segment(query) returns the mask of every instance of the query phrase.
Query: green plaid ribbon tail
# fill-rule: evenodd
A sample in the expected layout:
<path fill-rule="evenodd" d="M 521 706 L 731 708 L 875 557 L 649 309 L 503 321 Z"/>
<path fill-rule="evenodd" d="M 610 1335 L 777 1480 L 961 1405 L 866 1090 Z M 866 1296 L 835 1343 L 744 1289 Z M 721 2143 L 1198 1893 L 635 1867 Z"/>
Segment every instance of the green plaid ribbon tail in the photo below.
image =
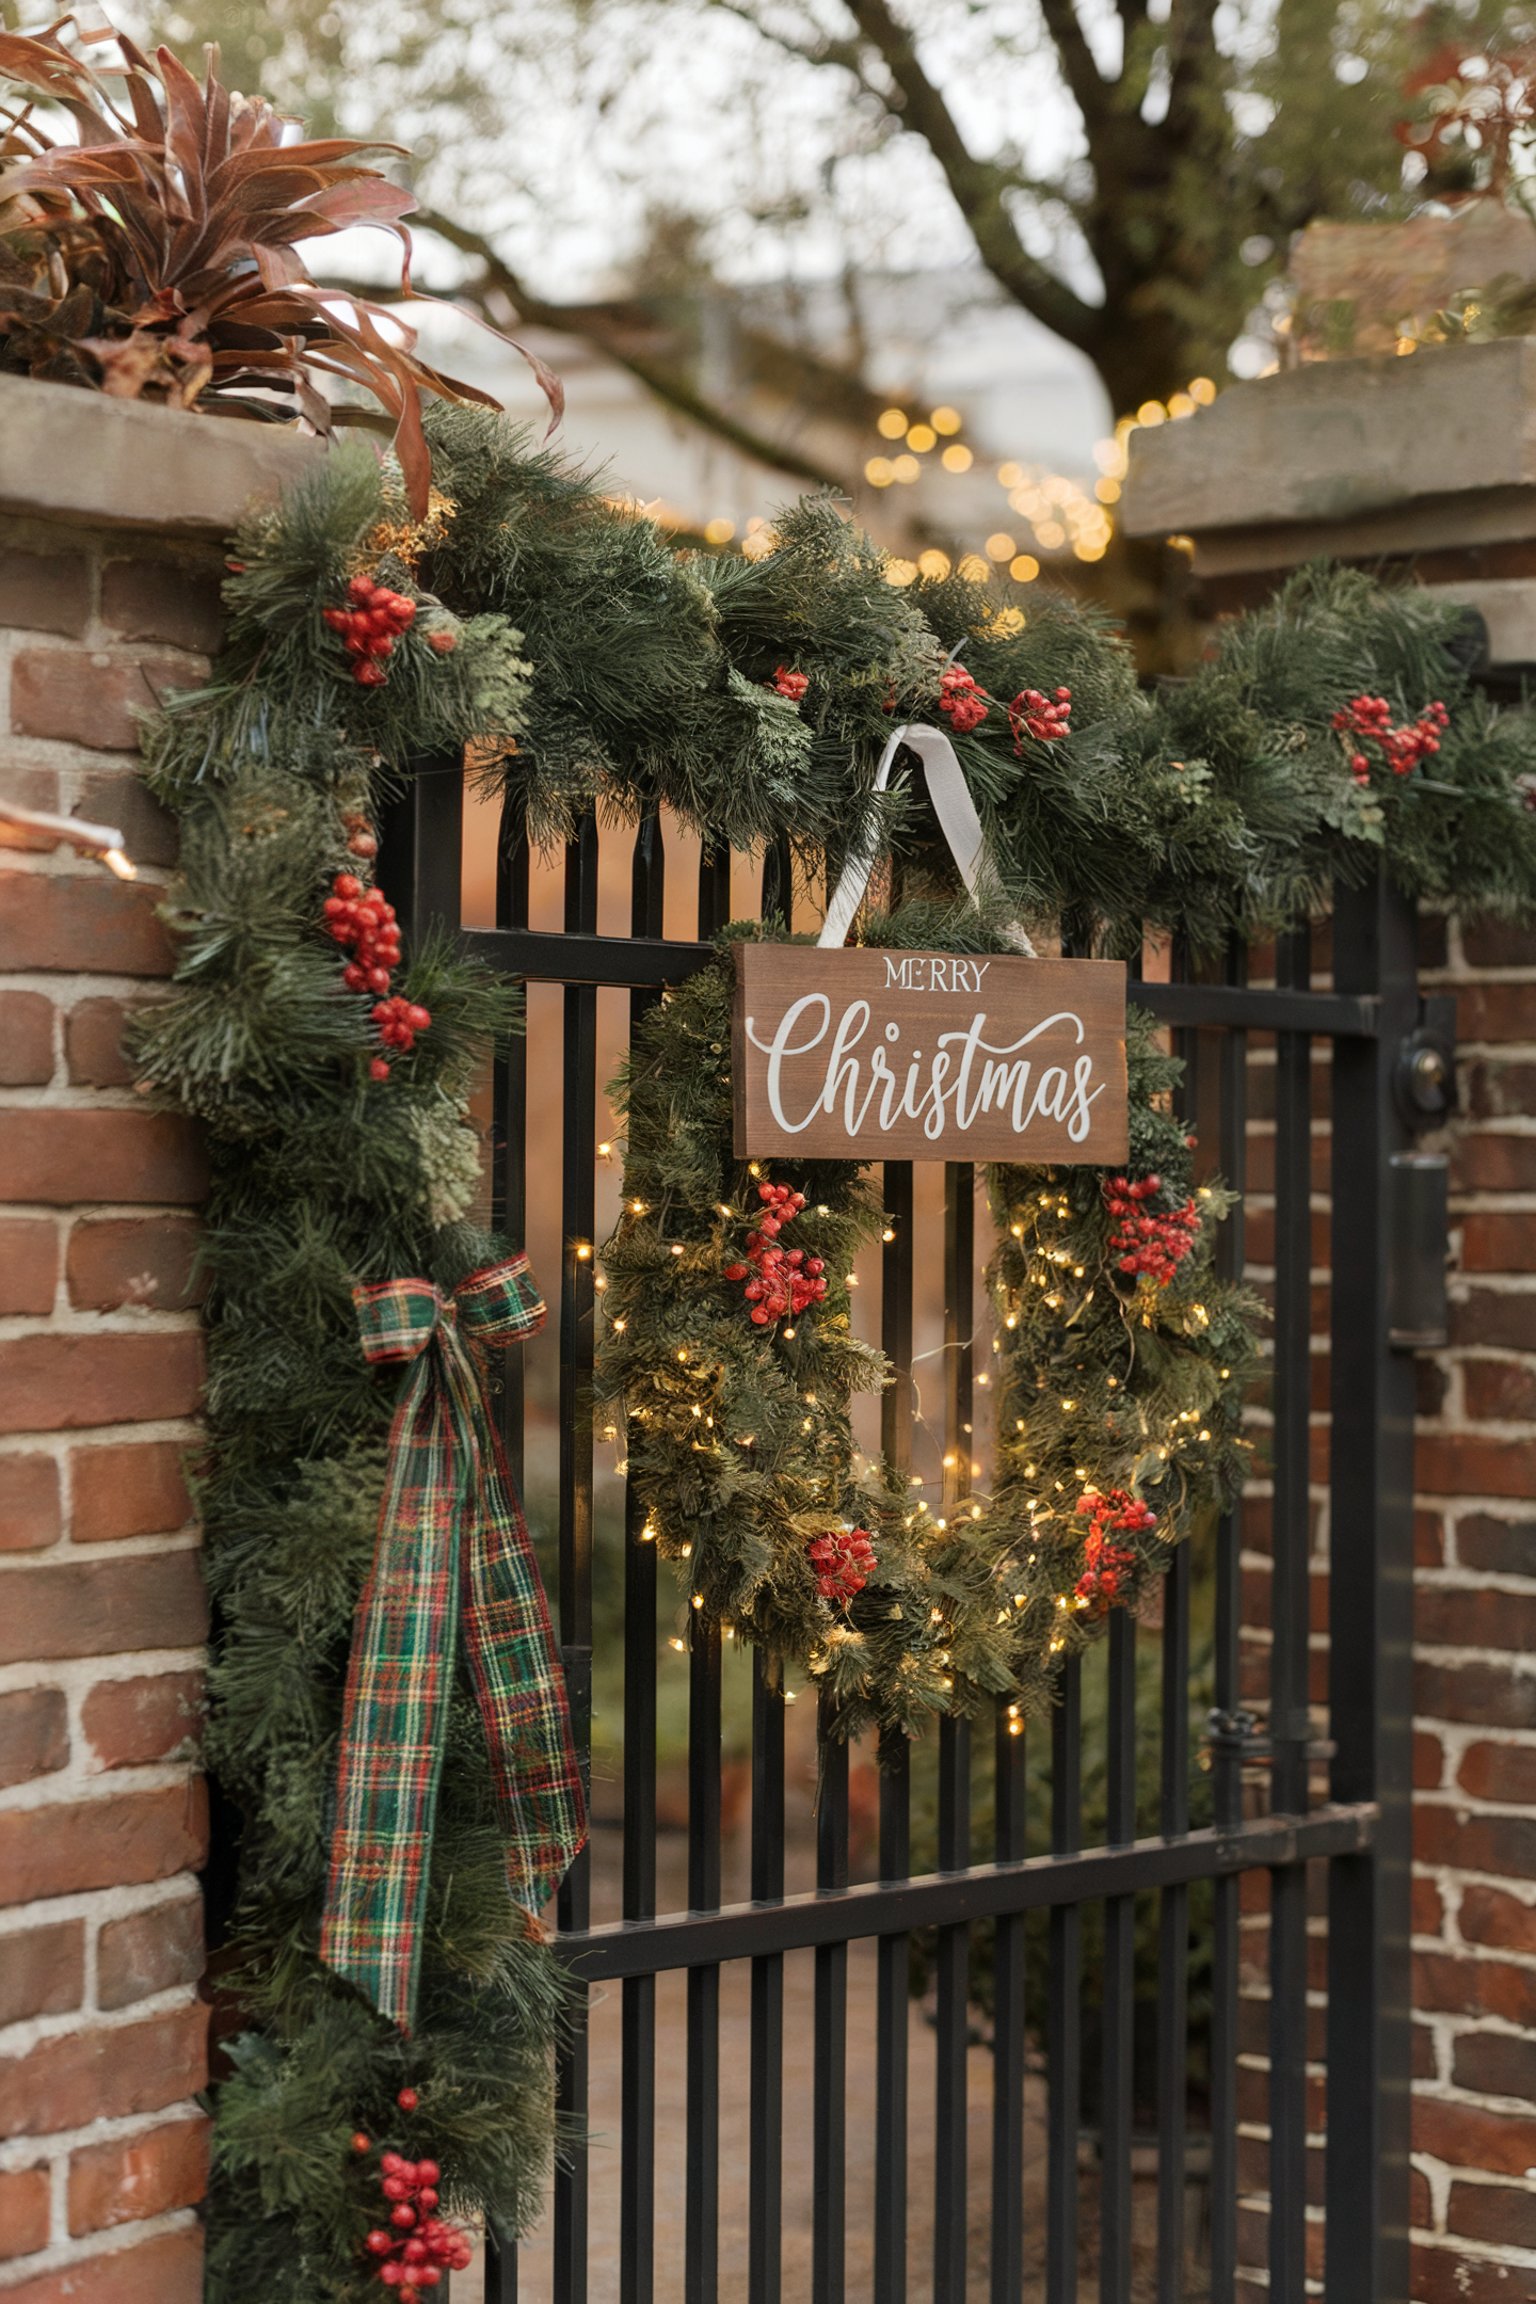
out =
<path fill-rule="evenodd" d="M 354 1623 L 337 1778 L 336 1819 L 320 1942 L 321 1957 L 406 2032 L 414 2020 L 424 1903 L 459 1641 L 482 1718 L 507 1850 L 508 1883 L 516 1901 L 537 1910 L 586 1841 L 585 1805 L 562 1668 L 531 1543 L 488 1407 L 475 1350 L 529 1336 L 546 1314 L 524 1257 L 476 1271 L 448 1297 L 424 1280 L 404 1279 L 354 1290 L 364 1353 L 373 1363 L 403 1362 L 408 1371 L 394 1419 L 375 1556 Z"/>

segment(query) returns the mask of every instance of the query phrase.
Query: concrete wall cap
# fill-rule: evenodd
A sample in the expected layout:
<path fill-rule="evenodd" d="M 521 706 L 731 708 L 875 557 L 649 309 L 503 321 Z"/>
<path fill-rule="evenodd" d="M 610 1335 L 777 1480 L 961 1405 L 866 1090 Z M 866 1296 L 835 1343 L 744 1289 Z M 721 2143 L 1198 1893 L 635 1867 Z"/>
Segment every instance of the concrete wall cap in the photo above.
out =
<path fill-rule="evenodd" d="M 275 425 L 201 415 L 18 376 L 0 375 L 0 511 L 92 526 L 152 529 L 170 535 L 225 537 L 253 501 L 272 502 L 325 452 L 323 443 Z"/>
<path fill-rule="evenodd" d="M 1536 484 L 1536 339 L 1512 338 L 1482 344 L 1430 349 L 1405 357 L 1315 363 L 1228 390 L 1194 418 L 1134 432 L 1121 518 L 1131 535 L 1192 534 L 1239 527 L 1340 522 L 1447 495 Z"/>

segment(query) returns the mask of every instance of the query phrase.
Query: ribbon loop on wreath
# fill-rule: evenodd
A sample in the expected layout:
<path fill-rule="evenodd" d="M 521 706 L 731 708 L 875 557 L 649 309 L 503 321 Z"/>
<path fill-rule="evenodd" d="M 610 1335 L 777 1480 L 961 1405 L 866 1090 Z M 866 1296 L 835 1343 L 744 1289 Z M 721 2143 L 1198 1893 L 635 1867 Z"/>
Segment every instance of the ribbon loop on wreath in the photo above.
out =
<path fill-rule="evenodd" d="M 997 877 L 978 812 L 958 756 L 948 734 L 928 723 L 905 723 L 892 730 L 878 764 L 872 791 L 886 791 L 898 751 L 906 747 L 921 762 L 934 812 L 968 893 L 978 903 L 997 888 Z M 867 889 L 878 853 L 878 840 L 871 835 L 849 852 L 817 942 L 821 949 L 842 947 Z M 1001 932 L 1024 956 L 1035 957 L 1034 945 L 1017 923 Z"/>
<path fill-rule="evenodd" d="M 475 1272 L 448 1295 L 422 1279 L 403 1279 L 354 1290 L 363 1351 L 371 1363 L 406 1363 L 408 1371 L 393 1421 L 374 1561 L 355 1616 L 337 1775 L 336 1820 L 320 1943 L 321 1957 L 406 2032 L 414 2018 L 428 1872 L 460 1639 L 485 1733 L 514 1899 L 534 1909 L 548 1896 L 586 1840 L 585 1805 L 561 1665 L 539 1572 L 472 1349 L 511 1342 L 541 1327 L 546 1313 L 524 1256 Z"/>

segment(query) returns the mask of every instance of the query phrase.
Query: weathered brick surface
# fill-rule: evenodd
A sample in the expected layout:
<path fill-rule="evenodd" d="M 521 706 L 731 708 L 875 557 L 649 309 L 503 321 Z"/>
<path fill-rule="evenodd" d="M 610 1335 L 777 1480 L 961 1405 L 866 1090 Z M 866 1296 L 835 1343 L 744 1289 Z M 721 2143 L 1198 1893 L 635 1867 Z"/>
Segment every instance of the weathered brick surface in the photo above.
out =
<path fill-rule="evenodd" d="M 162 1216 L 142 1218 L 82 1218 L 72 1226 L 64 1265 L 70 1302 L 79 1309 L 110 1311 L 133 1305 L 162 1310 L 183 1310 L 197 1299 L 192 1277 L 199 1236 L 198 1224 L 189 1217 Z"/>
<path fill-rule="evenodd" d="M 46 2246 L 49 2231 L 52 2187 L 50 2169 L 42 2163 L 30 2167 L 0 2172 L 0 2259 L 12 2259 L 32 2253 Z"/>
<path fill-rule="evenodd" d="M 0 1202 L 34 1202 L 55 1206 L 107 1203 L 196 1203 L 206 1188 L 206 1160 L 196 1129 L 178 1115 L 137 1109 L 86 1109 L 74 1104 L 61 1109 L 0 1108 Z"/>
<path fill-rule="evenodd" d="M 196 1645 L 206 1632 L 206 1598 L 196 1552 L 186 1548 L 119 1558 L 109 1556 L 30 1564 L 7 1578 L 6 1607 L 0 1614 L 0 1662 L 116 1655 L 136 1650 L 181 1648 Z"/>
<path fill-rule="evenodd" d="M 206 2125 L 201 2119 L 170 2122 L 129 2137 L 83 2148 L 71 2157 L 68 2186 L 68 2223 L 72 2235 L 150 2218 L 197 2203 L 206 2188 L 208 2148 Z"/>
<path fill-rule="evenodd" d="M 89 880 L 75 873 L 30 871 L 19 868 L 0 871 L 0 968 L 10 972 L 92 971 L 138 977 L 162 976 L 170 972 L 171 952 L 166 930 L 155 910 L 162 892 L 150 882 L 121 882 L 103 875 Z"/>
<path fill-rule="evenodd" d="M 13 991 L 0 994 L 0 1088 L 42 1085 L 51 1079 L 55 1068 L 54 1049 L 54 1003 L 47 995 L 35 992 Z"/>
<path fill-rule="evenodd" d="M 65 1767 L 69 1756 L 68 1707 L 64 1693 L 56 1688 L 29 1688 L 0 1693 L 0 1787 L 22 1783 Z"/>
<path fill-rule="evenodd" d="M 197 1743 L 202 1723 L 203 1676 L 199 1673 L 173 1673 L 102 1682 L 87 1693 L 82 1710 L 83 1730 L 102 1769 L 157 1763 Z"/>
<path fill-rule="evenodd" d="M 84 551 L 45 552 L 21 550 L 12 545 L 0 552 L 0 626 L 24 631 L 47 632 L 78 638 L 84 635 L 91 605 L 91 568 Z"/>
<path fill-rule="evenodd" d="M 107 751 L 136 752 L 142 715 L 168 692 L 197 685 L 207 674 L 207 663 L 188 656 L 140 655 L 74 648 L 19 648 L 11 667 L 10 725 L 14 734 Z"/>
<path fill-rule="evenodd" d="M 98 1939 L 97 2001 L 104 2010 L 116 2010 L 180 1986 L 193 1986 L 201 1976 L 204 1954 L 202 1899 L 188 1894 L 103 1924 Z"/>
<path fill-rule="evenodd" d="M 48 1455 L 21 1452 L 0 1454 L 0 1553 L 45 1549 L 58 1540 L 62 1528 L 58 1469 L 54 1458 Z"/>
<path fill-rule="evenodd" d="M 210 652 L 217 646 L 221 627 L 220 569 L 216 560 L 200 566 L 176 561 L 137 558 L 108 560 L 102 574 L 102 616 L 119 640 L 162 643 L 194 652 Z"/>
<path fill-rule="evenodd" d="M 0 1315 L 44 1315 L 52 1310 L 57 1287 L 59 1260 L 59 1241 L 56 1223 L 49 1219 L 0 1217 Z"/>
<path fill-rule="evenodd" d="M 131 1086 L 135 1074 L 123 1046 L 125 1030 L 133 1011 L 130 1005 L 114 997 L 94 996 L 77 1001 L 67 1012 L 64 1028 L 66 1061 L 71 1084 L 97 1088 Z"/>
<path fill-rule="evenodd" d="M 74 1448 L 70 1456 L 73 1503 L 71 1534 L 76 1543 L 93 1543 L 134 1536 L 170 1533 L 183 1528 L 192 1514 L 184 1472 L 185 1445 L 177 1442 L 131 1441 Z"/>
<path fill-rule="evenodd" d="M 123 2248 L 82 2255 L 62 2267 L 33 2276 L 3 2290 L 7 2304 L 201 2304 L 203 2293 L 203 2249 L 201 2232 L 189 2219 L 183 2228 L 133 2243 L 126 2235 Z"/>
<path fill-rule="evenodd" d="M 79 2007 L 84 1999 L 86 1930 L 84 1920 L 76 1918 L 9 1930 L 0 1936 L 0 2028 L 38 2016 L 64 2013 Z"/>
<path fill-rule="evenodd" d="M 205 2083 L 207 2011 L 193 2003 L 172 2011 L 49 2037 L 21 2055 L 0 2058 L 0 2136 L 46 2135 L 81 2129 L 99 2118 L 121 2119 L 185 2103 Z"/>
<path fill-rule="evenodd" d="M 203 1368 L 202 1339 L 194 1330 L 164 1332 L 56 1333 L 0 1341 L 0 1432 L 45 1432 L 131 1422 L 184 1418 L 195 1412 L 200 1396 Z"/>
<path fill-rule="evenodd" d="M 0 1903 L 19 1904 L 115 1886 L 161 1880 L 199 1868 L 206 1855 L 206 1800 L 201 1783 L 182 1782 L 151 1791 L 119 1793 L 63 1806 L 32 1807 L 0 1812 Z"/>

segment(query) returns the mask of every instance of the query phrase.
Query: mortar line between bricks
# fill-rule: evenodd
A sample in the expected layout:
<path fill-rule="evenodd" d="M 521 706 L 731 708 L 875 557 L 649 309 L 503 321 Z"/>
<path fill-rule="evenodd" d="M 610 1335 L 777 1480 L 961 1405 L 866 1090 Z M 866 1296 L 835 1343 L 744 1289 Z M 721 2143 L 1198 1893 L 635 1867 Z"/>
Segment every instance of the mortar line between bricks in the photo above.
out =
<path fill-rule="evenodd" d="M 110 2227 L 107 2231 L 52 2244 L 46 2249 L 0 2270 L 0 2297 L 28 2280 L 54 2270 L 71 2268 L 86 2261 L 114 2254 L 152 2239 L 197 2227 L 196 2211 L 183 2208 L 152 2219 Z M 19 2270 L 17 2279 L 7 2277 L 12 2270 Z"/>

